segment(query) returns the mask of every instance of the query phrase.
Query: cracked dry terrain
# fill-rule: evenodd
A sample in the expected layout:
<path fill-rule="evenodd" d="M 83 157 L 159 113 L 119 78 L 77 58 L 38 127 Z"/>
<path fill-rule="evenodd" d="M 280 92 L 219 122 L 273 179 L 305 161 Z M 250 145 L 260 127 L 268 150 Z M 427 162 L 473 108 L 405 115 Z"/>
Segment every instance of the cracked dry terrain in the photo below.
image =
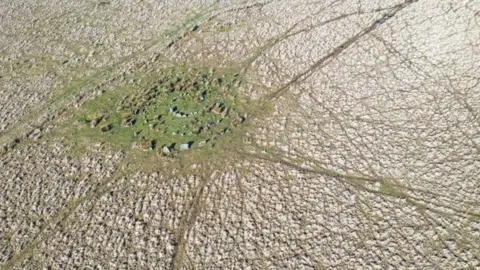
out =
<path fill-rule="evenodd" d="M 191 1 L 61 0 L 0 1 L 0 268 L 5 269 L 467 269 L 480 269 L 480 1 L 270 0 Z M 135 102 L 134 106 L 124 108 L 126 96 Z M 236 87 L 222 85 L 225 80 Z"/>

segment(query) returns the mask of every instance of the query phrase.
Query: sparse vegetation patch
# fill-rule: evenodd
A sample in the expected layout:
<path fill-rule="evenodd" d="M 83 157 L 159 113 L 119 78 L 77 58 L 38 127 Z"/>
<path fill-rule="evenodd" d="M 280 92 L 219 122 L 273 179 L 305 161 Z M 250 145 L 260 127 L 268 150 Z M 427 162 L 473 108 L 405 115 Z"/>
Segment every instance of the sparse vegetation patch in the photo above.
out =
<path fill-rule="evenodd" d="M 205 68 L 201 69 L 181 67 L 175 67 L 162 74 L 153 74 L 139 89 L 127 91 L 99 98 L 86 106 L 86 110 L 81 116 L 80 122 L 84 124 L 80 128 L 90 136 L 97 137 L 104 141 L 110 141 L 125 147 L 130 147 L 147 151 L 153 151 L 166 156 L 174 156 L 179 152 L 197 148 L 214 147 L 218 139 L 226 134 L 234 131 L 247 120 L 247 112 L 242 109 L 244 103 L 236 91 L 241 82 L 238 74 L 217 71 L 212 68 Z"/>

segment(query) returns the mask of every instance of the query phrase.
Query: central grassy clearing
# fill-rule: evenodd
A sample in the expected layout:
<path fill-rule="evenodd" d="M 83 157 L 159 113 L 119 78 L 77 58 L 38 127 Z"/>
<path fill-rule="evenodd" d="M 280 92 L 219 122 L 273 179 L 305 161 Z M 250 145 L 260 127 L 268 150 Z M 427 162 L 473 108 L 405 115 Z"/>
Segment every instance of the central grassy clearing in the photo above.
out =
<path fill-rule="evenodd" d="M 124 148 L 132 147 L 148 151 L 153 151 L 163 155 L 174 156 L 180 151 L 206 147 L 214 147 L 219 138 L 233 132 L 247 120 L 247 115 L 243 108 L 244 101 L 240 100 L 237 90 L 241 82 L 238 74 L 217 71 L 211 68 L 199 68 L 175 67 L 161 74 L 151 74 L 146 82 L 137 88 L 113 93 L 108 93 L 85 105 L 79 119 L 81 124 L 79 131 L 89 137 L 94 137 L 101 141 L 109 142 Z"/>

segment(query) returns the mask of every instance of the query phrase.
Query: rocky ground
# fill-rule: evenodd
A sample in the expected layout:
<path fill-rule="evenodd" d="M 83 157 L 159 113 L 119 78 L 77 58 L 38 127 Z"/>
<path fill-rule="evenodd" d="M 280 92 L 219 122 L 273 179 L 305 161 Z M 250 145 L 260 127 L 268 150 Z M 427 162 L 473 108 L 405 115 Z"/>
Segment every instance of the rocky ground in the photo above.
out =
<path fill-rule="evenodd" d="M 118 269 L 480 269 L 480 50 L 480 1 L 436 1 L 432 0 L 366 1 L 341 0 L 211 1 L 42 0 L 42 1 L 0 1 L 0 263 L 4 269 Z M 89 107 L 108 112 L 115 96 L 146 87 L 149 78 L 166 73 L 173 65 L 231 70 L 243 78 L 238 90 L 246 101 L 246 122 L 241 129 L 223 136 L 214 146 L 186 151 L 175 157 L 158 155 L 155 151 L 139 151 L 120 140 L 108 140 L 80 126 L 78 119 Z"/>

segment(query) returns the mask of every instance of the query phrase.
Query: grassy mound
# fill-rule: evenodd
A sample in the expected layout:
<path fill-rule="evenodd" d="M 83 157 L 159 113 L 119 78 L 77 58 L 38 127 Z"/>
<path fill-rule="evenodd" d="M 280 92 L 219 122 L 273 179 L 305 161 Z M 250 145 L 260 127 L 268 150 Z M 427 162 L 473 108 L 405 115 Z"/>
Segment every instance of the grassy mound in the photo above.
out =
<path fill-rule="evenodd" d="M 83 111 L 80 115 L 80 122 L 84 124 L 79 129 L 85 135 L 118 145 L 124 148 L 131 147 L 148 151 L 153 151 L 163 155 L 174 156 L 179 152 L 197 148 L 214 147 L 216 143 L 221 137 L 233 132 L 247 120 L 247 113 L 242 109 L 244 103 L 238 95 L 236 91 L 241 82 L 238 74 L 217 71 L 213 69 L 198 69 L 182 67 L 176 67 L 157 75 L 153 74 L 141 87 L 103 96 L 84 107 Z"/>

